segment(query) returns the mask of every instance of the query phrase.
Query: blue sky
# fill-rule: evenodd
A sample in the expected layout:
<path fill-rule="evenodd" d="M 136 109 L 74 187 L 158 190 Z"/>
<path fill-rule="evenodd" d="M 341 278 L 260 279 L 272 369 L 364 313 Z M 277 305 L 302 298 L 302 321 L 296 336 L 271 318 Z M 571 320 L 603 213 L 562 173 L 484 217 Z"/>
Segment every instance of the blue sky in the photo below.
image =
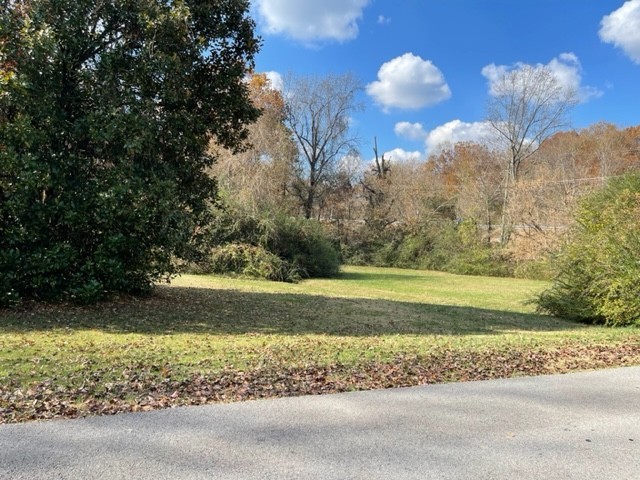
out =
<path fill-rule="evenodd" d="M 578 91 L 580 102 L 572 113 L 572 127 L 581 128 L 605 120 L 623 127 L 640 124 L 640 0 L 253 0 L 252 9 L 264 44 L 256 60 L 256 71 L 271 72 L 273 78 L 290 73 L 308 75 L 353 72 L 362 83 L 365 111 L 354 116 L 354 126 L 361 140 L 361 150 L 364 157 L 370 157 L 373 137 L 377 136 L 380 150 L 393 153 L 396 158 L 423 158 L 441 142 L 480 139 L 488 128 L 483 122 L 492 79 L 522 64 L 546 65 L 554 72 L 561 83 Z"/>

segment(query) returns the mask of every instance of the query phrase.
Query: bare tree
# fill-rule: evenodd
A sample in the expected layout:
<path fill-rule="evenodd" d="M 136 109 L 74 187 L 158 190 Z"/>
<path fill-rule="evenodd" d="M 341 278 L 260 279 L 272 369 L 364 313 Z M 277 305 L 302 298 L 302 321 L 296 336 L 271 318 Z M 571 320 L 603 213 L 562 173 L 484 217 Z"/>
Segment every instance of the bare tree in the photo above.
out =
<path fill-rule="evenodd" d="M 509 196 L 509 189 L 513 183 L 517 181 L 520 168 L 523 162 L 530 158 L 543 143 L 552 135 L 567 126 L 567 114 L 577 102 L 577 93 L 561 84 L 554 74 L 547 67 L 525 65 L 517 69 L 507 72 L 492 85 L 491 96 L 487 110 L 489 123 L 506 143 L 508 148 L 503 205 L 502 232 L 501 240 L 503 244 L 508 240 L 507 215 Z"/>
<path fill-rule="evenodd" d="M 341 159 L 355 149 L 357 144 L 356 138 L 350 133 L 350 117 L 352 113 L 362 110 L 362 104 L 356 99 L 360 86 L 354 75 L 349 74 L 320 77 L 289 77 L 285 83 L 286 118 L 285 123 L 293 133 L 298 145 L 298 180 L 294 185 L 294 192 L 298 198 L 305 217 L 310 219 L 317 204 L 324 194 L 324 190 Z"/>
<path fill-rule="evenodd" d="M 374 159 L 370 166 L 364 173 L 360 181 L 362 189 L 362 195 L 365 202 L 363 212 L 363 219 L 366 225 L 375 233 L 380 233 L 387 227 L 397 221 L 392 211 L 395 199 L 390 194 L 393 187 L 391 184 L 391 169 L 390 158 L 385 157 L 385 153 L 380 156 L 376 137 L 374 137 L 374 145 L 373 147 Z"/>

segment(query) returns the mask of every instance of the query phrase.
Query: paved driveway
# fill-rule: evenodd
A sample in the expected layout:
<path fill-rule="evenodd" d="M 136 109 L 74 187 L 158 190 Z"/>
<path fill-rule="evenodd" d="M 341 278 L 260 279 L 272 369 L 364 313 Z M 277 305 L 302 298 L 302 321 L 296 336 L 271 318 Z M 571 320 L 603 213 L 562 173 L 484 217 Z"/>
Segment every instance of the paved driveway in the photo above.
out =
<path fill-rule="evenodd" d="M 0 479 L 243 479 L 640 479 L 640 367 L 565 375 L 419 387 L 413 388 L 259 401 L 74 420 L 0 426 Z"/>

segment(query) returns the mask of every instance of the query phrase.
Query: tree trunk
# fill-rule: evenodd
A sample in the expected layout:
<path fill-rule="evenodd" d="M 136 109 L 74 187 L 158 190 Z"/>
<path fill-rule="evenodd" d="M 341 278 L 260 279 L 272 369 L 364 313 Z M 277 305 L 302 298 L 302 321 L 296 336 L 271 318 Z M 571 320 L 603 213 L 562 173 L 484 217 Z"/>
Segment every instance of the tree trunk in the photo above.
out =
<path fill-rule="evenodd" d="M 507 212 L 509 200 L 509 190 L 511 182 L 512 174 L 512 166 L 510 163 L 508 170 L 507 168 L 505 183 L 503 199 L 502 213 L 501 224 L 501 236 L 500 240 L 501 246 L 505 246 L 509 239 L 509 235 L 507 223 L 508 223 L 507 216 Z"/>

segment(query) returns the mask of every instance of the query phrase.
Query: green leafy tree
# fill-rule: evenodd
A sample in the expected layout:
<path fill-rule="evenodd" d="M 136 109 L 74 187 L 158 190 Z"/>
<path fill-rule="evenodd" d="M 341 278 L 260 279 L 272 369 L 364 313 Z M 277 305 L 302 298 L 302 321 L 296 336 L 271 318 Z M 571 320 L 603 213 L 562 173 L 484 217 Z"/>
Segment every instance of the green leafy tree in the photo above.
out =
<path fill-rule="evenodd" d="M 0 0 L 0 304 L 10 303 L 19 298 L 92 300 L 112 291 L 145 292 L 153 282 L 175 273 L 175 257 L 188 257 L 197 241 L 198 227 L 209 222 L 209 206 L 216 196 L 215 182 L 204 173 L 215 159 L 205 151 L 211 138 L 228 148 L 239 148 L 246 136 L 245 125 L 257 118 L 259 111 L 248 101 L 247 86 L 243 80 L 259 47 L 248 12 L 249 0 Z"/>
<path fill-rule="evenodd" d="M 540 309 L 563 317 L 615 326 L 640 324 L 640 174 L 629 174 L 624 177 L 613 179 L 602 189 L 585 198 L 579 209 L 577 217 L 579 228 L 560 259 L 560 271 L 552 287 L 541 295 L 538 300 Z"/>

